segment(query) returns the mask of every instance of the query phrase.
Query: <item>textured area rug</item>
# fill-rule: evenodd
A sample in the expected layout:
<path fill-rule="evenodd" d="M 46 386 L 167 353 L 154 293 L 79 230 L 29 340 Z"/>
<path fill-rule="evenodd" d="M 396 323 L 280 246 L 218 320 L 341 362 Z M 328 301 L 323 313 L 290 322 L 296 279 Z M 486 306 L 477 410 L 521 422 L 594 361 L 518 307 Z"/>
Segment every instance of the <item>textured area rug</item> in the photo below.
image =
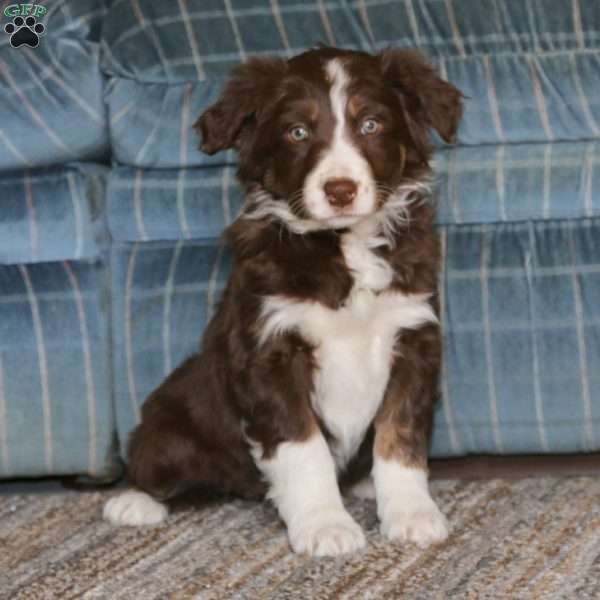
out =
<path fill-rule="evenodd" d="M 368 548 L 357 555 L 332 559 L 312 559 L 291 554 L 283 528 L 271 506 L 236 501 L 173 514 L 161 526 L 141 529 L 116 529 L 101 521 L 101 506 L 115 491 L 103 493 L 76 493 L 0 496 L 0 598 L 15 600 L 94 598 L 112 600 L 195 599 L 316 599 L 367 598 L 422 599 L 600 599 L 600 477 L 528 479 L 519 481 L 440 481 L 432 483 L 433 493 L 451 522 L 452 534 L 444 544 L 426 550 L 389 543 L 379 535 L 373 501 L 347 500 L 350 511 L 368 533 Z"/>

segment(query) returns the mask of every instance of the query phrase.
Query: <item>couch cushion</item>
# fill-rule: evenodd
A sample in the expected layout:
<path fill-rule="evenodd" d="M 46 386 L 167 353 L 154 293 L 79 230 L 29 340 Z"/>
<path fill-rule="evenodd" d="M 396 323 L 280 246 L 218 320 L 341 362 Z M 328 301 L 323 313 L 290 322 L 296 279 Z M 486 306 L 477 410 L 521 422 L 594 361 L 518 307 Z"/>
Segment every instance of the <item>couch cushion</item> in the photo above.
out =
<path fill-rule="evenodd" d="M 449 225 L 440 228 L 447 261 L 442 276 L 446 364 L 443 380 L 443 399 L 438 408 L 433 437 L 432 455 L 449 456 L 473 453 L 516 453 L 600 451 L 600 303 L 600 219 L 576 220 L 490 224 Z M 113 256 L 114 318 L 116 404 L 122 451 L 145 398 L 187 354 L 196 350 L 200 334 L 211 315 L 230 268 L 230 255 L 211 242 L 180 241 L 119 244 Z"/>
<path fill-rule="evenodd" d="M 61 0 L 51 4 L 41 21 L 45 24 L 46 32 L 35 49 L 24 46 L 12 48 L 7 35 L 0 31 L 0 170 L 45 166 L 76 160 L 92 160 L 105 159 L 108 154 L 108 141 L 106 111 L 103 99 L 104 83 L 99 66 L 99 39 L 102 19 L 106 12 L 106 0 Z M 2 29 L 10 17 L 2 16 Z"/>
<path fill-rule="evenodd" d="M 169 3 L 152 0 L 116 1 L 108 14 L 103 35 L 108 50 L 103 59 L 105 67 L 111 75 L 151 82 L 174 82 L 203 80 L 226 75 L 233 66 L 251 54 L 290 56 L 320 42 L 343 47 L 377 50 L 390 45 L 421 48 L 433 58 L 514 53 L 537 53 L 591 50 L 600 48 L 600 34 L 596 25 L 600 20 L 600 4 L 594 0 L 580 0 L 558 3 L 554 0 L 479 0 L 419 0 L 415 1 L 377 0 L 197 0 Z"/>
<path fill-rule="evenodd" d="M 530 53 L 556 52 L 599 48 L 600 38 L 597 26 L 600 16 L 600 7 L 595 0 L 577 0 L 561 2 L 554 0 L 477 0 L 411 0 L 404 2 L 393 0 L 351 0 L 350 4 L 367 31 L 370 38 L 378 48 L 392 43 L 407 46 L 417 45 L 433 56 L 461 56 L 477 54 Z"/>
<path fill-rule="evenodd" d="M 128 433 L 139 419 L 139 410 L 147 394 L 170 373 L 184 357 L 198 348 L 199 337 L 213 311 L 231 266 L 230 257 L 215 241 L 194 241 L 120 243 L 115 245 L 112 258 L 113 322 L 114 351 L 113 355 L 116 414 L 122 453 L 125 457 Z"/>
<path fill-rule="evenodd" d="M 115 466 L 112 443 L 115 428 L 111 392 L 111 371 L 109 367 L 109 331 L 105 284 L 105 269 L 97 262 L 63 262 L 0 267 L 0 478 L 86 473 L 93 476 L 106 476 L 114 472 Z"/>
<path fill-rule="evenodd" d="M 184 170 L 145 170 L 122 167 L 111 170 L 108 182 L 107 201 L 110 232 L 115 240 L 122 241 L 174 240 L 183 239 L 217 239 L 223 230 L 237 215 L 243 203 L 243 193 L 235 178 L 235 167 L 218 167 Z"/>
<path fill-rule="evenodd" d="M 66 167 L 4 173 L 0 175 L 0 264 L 10 264 L 52 261 L 56 260 L 90 258 L 98 256 L 106 241 L 106 232 L 104 208 L 104 182 L 106 169 L 99 166 L 79 164 Z"/>
<path fill-rule="evenodd" d="M 116 2 L 109 12 L 103 34 L 104 42 L 108 49 L 103 58 L 104 67 L 111 75 L 151 82 L 175 82 L 209 79 L 227 74 L 231 68 L 250 54 L 293 54 L 320 41 L 334 41 L 327 36 L 335 35 L 335 45 L 343 47 L 369 46 L 364 29 L 357 19 L 356 11 L 347 9 L 346 0 L 331 0 L 325 3 L 320 0 L 286 0 L 275 2 L 267 0 L 193 0 L 186 2 L 156 2 L 152 0 L 136 0 L 132 2 Z"/>
<path fill-rule="evenodd" d="M 494 144 L 500 142 L 533 142 L 566 141 L 600 137 L 600 51 L 594 52 L 572 52 L 538 56 L 528 55 L 469 56 L 435 61 L 445 76 L 465 93 L 465 112 L 459 133 L 459 143 L 463 145 Z M 226 164 L 236 159 L 233 153 L 221 153 L 210 157 L 198 151 L 199 139 L 191 126 L 202 111 L 216 100 L 222 88 L 223 78 L 216 78 L 201 82 L 153 83 L 118 78 L 113 81 L 107 94 L 110 117 L 111 142 L 116 159 L 121 163 L 153 168 Z"/>
<path fill-rule="evenodd" d="M 506 224 L 449 226 L 443 233 L 446 261 L 443 277 L 443 297 L 446 340 L 446 370 L 443 380 L 443 402 L 437 417 L 431 452 L 437 456 L 483 453 L 497 454 L 599 451 L 600 447 L 600 305 L 597 300 L 600 293 L 600 218 Z"/>
<path fill-rule="evenodd" d="M 134 3 L 117 2 L 108 14 L 104 38 L 104 68 L 114 79 L 107 97 L 111 119 L 111 140 L 118 162 L 147 167 L 167 167 L 224 164 L 231 158 L 224 154 L 208 158 L 196 150 L 198 141 L 190 126 L 200 112 L 215 100 L 231 67 L 250 55 L 278 54 L 285 57 L 322 41 L 334 40 L 338 46 L 374 50 L 390 45 L 423 48 L 444 75 L 467 96 L 465 116 L 458 135 L 459 143 L 467 145 L 513 142 L 542 142 L 597 138 L 600 134 L 600 36 L 592 23 L 600 21 L 600 2 L 587 0 L 550 6 L 550 0 L 526 0 L 518 4 L 505 0 L 480 2 L 425 0 L 418 3 L 375 0 L 348 3 L 341 0 L 301 3 L 296 1 L 271 3 L 266 0 L 244 0 L 231 5 L 221 0 L 175 6 L 140 0 Z"/>
<path fill-rule="evenodd" d="M 600 216 L 600 141 L 584 141 L 543 144 L 519 144 L 473 147 L 458 147 L 437 153 L 435 161 L 435 184 L 439 223 L 451 224 L 574 218 Z"/>
<path fill-rule="evenodd" d="M 99 48 L 97 44 L 71 39 L 54 39 L 47 37 L 37 49 L 23 48 L 15 49 L 4 44 L 0 50 L 0 170 L 42 166 L 77 160 L 104 159 L 108 152 L 108 138 L 106 122 L 106 111 L 103 101 L 103 80 L 98 66 Z"/>

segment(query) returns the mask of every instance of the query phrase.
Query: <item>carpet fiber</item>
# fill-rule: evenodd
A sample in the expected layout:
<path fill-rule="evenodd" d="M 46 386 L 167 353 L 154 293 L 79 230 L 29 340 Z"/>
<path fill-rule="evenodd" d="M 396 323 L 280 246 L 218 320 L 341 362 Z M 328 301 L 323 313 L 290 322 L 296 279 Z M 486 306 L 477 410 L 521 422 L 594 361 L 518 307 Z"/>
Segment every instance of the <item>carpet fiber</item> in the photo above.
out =
<path fill-rule="evenodd" d="M 580 477 L 481 481 L 439 481 L 432 483 L 433 493 L 450 520 L 453 532 L 444 544 L 424 551 L 410 545 L 392 545 L 379 535 L 373 501 L 348 500 L 349 510 L 368 533 L 368 547 L 363 553 L 334 559 L 311 559 L 291 554 L 283 529 L 272 506 L 237 501 L 174 514 L 161 526 L 142 529 L 116 529 L 100 521 L 102 503 L 114 492 L 0 495 L 0 598 L 15 600 L 94 598 L 114 600 L 261 598 L 314 600 L 347 598 L 442 599 L 600 599 L 600 478 Z"/>

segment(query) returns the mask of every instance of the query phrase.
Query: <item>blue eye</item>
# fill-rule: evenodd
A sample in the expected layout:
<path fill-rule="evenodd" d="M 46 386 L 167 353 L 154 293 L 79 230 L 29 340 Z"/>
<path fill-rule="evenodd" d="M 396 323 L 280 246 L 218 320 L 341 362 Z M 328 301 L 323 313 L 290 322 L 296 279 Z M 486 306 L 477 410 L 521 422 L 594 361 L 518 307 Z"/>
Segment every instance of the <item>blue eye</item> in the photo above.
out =
<path fill-rule="evenodd" d="M 288 132 L 288 135 L 291 140 L 295 142 L 300 142 L 304 141 L 309 137 L 309 133 L 306 127 L 300 125 L 292 127 Z"/>
<path fill-rule="evenodd" d="M 360 129 L 360 133 L 363 135 L 373 135 L 379 132 L 381 128 L 381 126 L 379 122 L 371 118 L 366 118 L 362 123 Z"/>

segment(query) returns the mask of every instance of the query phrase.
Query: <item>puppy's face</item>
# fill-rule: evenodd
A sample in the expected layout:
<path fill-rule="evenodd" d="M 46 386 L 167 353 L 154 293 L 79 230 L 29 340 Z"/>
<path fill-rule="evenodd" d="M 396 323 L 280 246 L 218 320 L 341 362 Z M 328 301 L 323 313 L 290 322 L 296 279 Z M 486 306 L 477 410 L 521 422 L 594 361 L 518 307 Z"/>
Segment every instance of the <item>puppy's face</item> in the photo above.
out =
<path fill-rule="evenodd" d="M 461 94 L 454 87 L 438 78 L 434 71 L 418 54 L 408 51 L 389 51 L 379 55 L 324 48 L 304 53 L 288 61 L 273 59 L 253 59 L 237 69 L 220 99 L 201 116 L 197 123 L 203 139 L 202 149 L 209 154 L 235 146 L 240 152 L 240 179 L 249 188 L 268 192 L 269 196 L 285 203 L 297 218 L 315 220 L 324 228 L 344 227 L 376 212 L 399 185 L 423 172 L 430 154 L 427 129 L 434 127 L 447 142 L 453 139 L 461 113 Z"/>

